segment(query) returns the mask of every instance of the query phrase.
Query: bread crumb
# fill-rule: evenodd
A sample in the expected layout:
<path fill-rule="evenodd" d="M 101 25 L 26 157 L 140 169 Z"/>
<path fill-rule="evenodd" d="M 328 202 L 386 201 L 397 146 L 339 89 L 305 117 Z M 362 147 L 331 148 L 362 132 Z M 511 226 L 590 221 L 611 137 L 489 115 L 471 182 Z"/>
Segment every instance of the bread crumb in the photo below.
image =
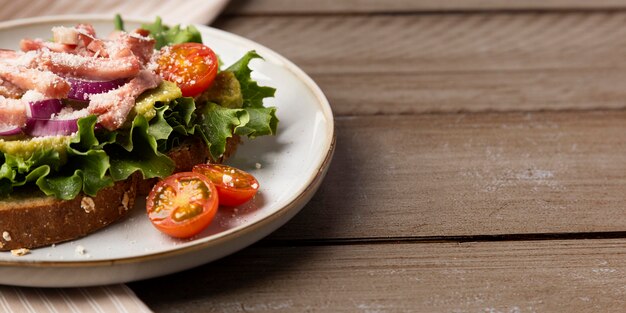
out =
<path fill-rule="evenodd" d="M 15 249 L 11 250 L 11 254 L 14 256 L 23 256 L 30 253 L 30 250 L 26 248 L 18 248 L 20 249 Z"/>
<path fill-rule="evenodd" d="M 86 196 L 82 198 L 81 203 L 81 207 L 86 213 L 90 213 L 95 211 L 95 203 L 93 199 L 89 197 Z"/>
<path fill-rule="evenodd" d="M 261 169 L 262 167 L 263 166 L 259 163 L 256 163 L 255 166 L 256 169 Z"/>
<path fill-rule="evenodd" d="M 122 200 L 122 204 L 125 210 L 127 210 L 129 209 L 128 204 L 129 206 L 130 199 L 128 193 L 129 192 L 124 192 Z"/>
<path fill-rule="evenodd" d="M 11 236 L 10 235 L 7 231 L 5 231 L 2 233 L 2 237 L 6 242 L 7 240 L 7 242 L 12 240 Z"/>
<path fill-rule="evenodd" d="M 80 245 L 78 245 L 75 249 L 75 253 L 78 255 L 83 255 L 85 254 L 85 250 L 84 246 Z"/>
<path fill-rule="evenodd" d="M 0 248 L 3 248 L 4 247 L 4 243 L 0 242 Z"/>

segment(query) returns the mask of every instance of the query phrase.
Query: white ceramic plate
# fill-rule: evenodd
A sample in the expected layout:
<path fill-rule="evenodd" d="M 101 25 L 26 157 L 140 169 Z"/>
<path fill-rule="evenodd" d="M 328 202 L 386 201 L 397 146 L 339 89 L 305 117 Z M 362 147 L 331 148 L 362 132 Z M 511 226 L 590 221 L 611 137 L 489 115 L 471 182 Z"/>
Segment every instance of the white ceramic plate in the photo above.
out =
<path fill-rule="evenodd" d="M 73 14 L 98 14 L 112 16 L 117 13 L 121 13 L 126 18 L 143 18 L 153 16 L 160 16 L 166 23 L 184 23 L 207 24 L 215 18 L 227 4 L 229 0 L 160 0 L 156 2 L 152 0 L 104 0 L 56 0 L 52 1 L 30 0 L 0 0 L 0 21 L 21 19 L 39 16 L 49 16 Z"/>
<path fill-rule="evenodd" d="M 266 61 L 255 60 L 252 64 L 254 78 L 261 84 L 277 88 L 276 96 L 265 103 L 278 107 L 279 127 L 277 136 L 265 137 L 246 141 L 228 163 L 252 173 L 261 183 L 260 193 L 252 203 L 236 209 L 222 209 L 209 228 L 192 240 L 175 240 L 155 230 L 145 216 L 143 201 L 139 201 L 130 217 L 84 238 L 50 247 L 37 249 L 22 257 L 16 257 L 6 252 L 0 253 L 0 284 L 49 287 L 86 286 L 126 282 L 168 274 L 203 264 L 234 252 L 266 236 L 294 216 L 309 200 L 317 189 L 328 167 L 334 148 L 334 126 L 332 113 L 327 100 L 319 88 L 305 73 L 292 63 L 266 47 L 232 34 L 203 26 L 197 26 L 203 35 L 203 40 L 219 54 L 226 65 L 234 62 L 246 52 L 255 49 Z M 91 22 L 102 35 L 112 30 L 112 18 L 99 16 L 66 16 L 60 17 L 37 18 L 0 23 L 0 47 L 15 49 L 22 37 L 49 37 L 51 27 L 58 25 L 70 26 L 79 22 Z M 75 248 L 80 245 L 86 249 L 86 255 L 78 255 Z M 128 27 L 133 27 L 133 22 L 127 21 Z M 256 169 L 256 163 L 261 164 L 262 168 Z"/>

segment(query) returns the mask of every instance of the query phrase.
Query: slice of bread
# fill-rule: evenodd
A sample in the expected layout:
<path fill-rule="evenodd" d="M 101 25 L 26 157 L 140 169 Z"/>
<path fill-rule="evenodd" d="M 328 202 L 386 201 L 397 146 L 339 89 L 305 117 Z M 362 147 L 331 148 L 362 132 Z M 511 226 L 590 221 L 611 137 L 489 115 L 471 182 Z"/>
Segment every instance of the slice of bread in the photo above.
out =
<path fill-rule="evenodd" d="M 94 197 L 80 195 L 72 200 L 60 200 L 53 197 L 39 196 L 32 196 L 39 191 L 28 192 L 24 191 L 14 194 L 10 198 L 0 200 L 0 251 L 5 251 L 23 248 L 36 248 L 79 238 L 96 231 L 118 220 L 127 214 L 133 207 L 136 196 L 146 196 L 157 181 L 156 179 L 141 180 L 141 174 L 137 174 L 124 181 L 117 182 L 114 186 L 103 189 Z M 204 142 L 199 139 L 188 140 L 170 152 L 168 156 L 174 160 L 176 164 L 175 172 L 189 171 L 197 164 L 207 162 L 222 162 L 228 157 L 233 155 L 240 141 L 240 137 L 236 136 L 227 141 L 226 153 L 218 160 L 211 160 Z"/>
<path fill-rule="evenodd" d="M 136 195 L 137 176 L 133 176 L 128 180 L 117 182 L 114 186 L 102 189 L 95 197 L 80 195 L 72 200 L 60 200 L 53 197 L 47 197 L 43 196 L 33 197 L 32 193 L 22 192 L 0 202 L 0 251 L 24 248 L 34 248 L 70 240 L 84 236 L 112 223 L 122 217 L 133 207 Z"/>

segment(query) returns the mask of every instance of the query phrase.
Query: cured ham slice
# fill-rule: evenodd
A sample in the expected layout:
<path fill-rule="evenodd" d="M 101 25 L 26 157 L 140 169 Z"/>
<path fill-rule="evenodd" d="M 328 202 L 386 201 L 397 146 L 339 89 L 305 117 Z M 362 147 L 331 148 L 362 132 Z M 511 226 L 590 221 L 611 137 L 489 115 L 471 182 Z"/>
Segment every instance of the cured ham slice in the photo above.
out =
<path fill-rule="evenodd" d="M 6 98 L 0 95 L 0 125 L 4 126 L 8 125 L 15 126 L 23 126 L 26 122 L 27 118 L 26 107 L 25 102 L 19 99 L 14 99 Z"/>
<path fill-rule="evenodd" d="M 71 86 L 62 78 L 52 73 L 35 69 L 5 64 L 0 63 L 0 78 L 4 81 L 6 81 L 23 90 L 34 90 L 49 98 L 55 98 L 57 99 L 66 98 L 70 90 Z"/>
<path fill-rule="evenodd" d="M 35 63 L 40 69 L 50 71 L 57 74 L 66 75 L 96 80 L 111 80 L 136 76 L 142 68 L 142 65 L 138 58 L 134 56 L 116 59 L 90 57 L 65 53 L 60 53 L 42 50 L 35 59 Z"/>
<path fill-rule="evenodd" d="M 72 52 L 76 50 L 75 46 L 54 42 L 47 42 L 40 39 L 22 39 L 20 42 L 20 49 L 25 52 L 38 50 L 45 49 L 56 52 Z"/>
<path fill-rule="evenodd" d="M 106 42 L 106 47 L 109 57 L 114 58 L 126 57 L 132 54 L 140 59 L 143 64 L 147 63 L 150 59 L 154 51 L 155 40 L 151 38 L 142 36 L 140 34 L 118 33 L 115 39 Z"/>
<path fill-rule="evenodd" d="M 55 52 L 61 52 L 90 57 L 98 57 L 116 59 L 125 59 L 134 55 L 144 65 L 149 61 L 153 53 L 155 40 L 149 37 L 136 33 L 116 32 L 112 33 L 108 40 L 99 39 L 95 37 L 95 31 L 91 25 L 87 24 L 80 24 L 73 28 L 63 27 L 55 27 L 52 29 L 54 42 L 45 41 L 41 39 L 25 39 L 21 40 L 20 45 L 21 50 L 25 52 L 45 49 Z"/>
<path fill-rule="evenodd" d="M 73 117 L 81 117 L 91 114 L 98 115 L 98 123 L 109 130 L 115 130 L 123 125 L 135 104 L 135 99 L 146 90 L 157 87 L 163 79 L 153 72 L 150 62 L 154 52 L 155 40 L 140 32 L 129 33 L 123 32 L 115 32 L 106 39 L 97 39 L 95 29 L 90 24 L 80 24 L 73 27 L 56 27 L 52 29 L 54 41 L 46 41 L 39 39 L 23 39 L 20 44 L 22 51 L 0 50 L 0 94 L 2 102 L 0 124 L 25 122 L 22 115 L 28 92 L 35 92 L 45 99 L 67 99 L 71 88 L 69 82 L 73 77 L 85 81 L 92 80 L 96 83 L 120 80 L 129 81 L 118 88 L 98 94 L 91 94 L 88 98 L 90 102 L 86 108 L 71 113 Z"/>
<path fill-rule="evenodd" d="M 98 115 L 98 122 L 104 127 L 110 130 L 114 130 L 120 127 L 126 120 L 128 115 L 135 104 L 135 100 L 140 94 L 149 89 L 157 87 L 162 80 L 161 77 L 150 71 L 146 70 L 142 70 L 137 76 L 124 85 L 114 90 L 101 94 L 96 94 L 91 96 L 88 108 L 89 113 Z"/>
<path fill-rule="evenodd" d="M 0 79 L 0 96 L 6 97 L 7 98 L 11 98 L 15 99 L 19 98 L 23 95 L 25 91 L 22 89 L 7 81 Z"/>

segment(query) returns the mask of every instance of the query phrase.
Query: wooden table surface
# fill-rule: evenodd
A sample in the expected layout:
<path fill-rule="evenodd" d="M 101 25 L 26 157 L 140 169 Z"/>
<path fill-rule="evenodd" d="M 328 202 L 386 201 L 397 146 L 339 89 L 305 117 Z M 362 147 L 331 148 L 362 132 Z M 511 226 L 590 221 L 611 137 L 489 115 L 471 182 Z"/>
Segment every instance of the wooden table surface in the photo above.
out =
<path fill-rule="evenodd" d="M 336 117 L 337 149 L 327 176 L 316 196 L 293 220 L 261 242 L 224 259 L 181 273 L 129 285 L 156 312 L 621 312 L 626 306 L 626 55 L 626 1 L 592 1 L 388 0 L 258 0 L 233 2 L 213 26 L 247 37 L 279 52 L 303 68 L 325 91 Z"/>

